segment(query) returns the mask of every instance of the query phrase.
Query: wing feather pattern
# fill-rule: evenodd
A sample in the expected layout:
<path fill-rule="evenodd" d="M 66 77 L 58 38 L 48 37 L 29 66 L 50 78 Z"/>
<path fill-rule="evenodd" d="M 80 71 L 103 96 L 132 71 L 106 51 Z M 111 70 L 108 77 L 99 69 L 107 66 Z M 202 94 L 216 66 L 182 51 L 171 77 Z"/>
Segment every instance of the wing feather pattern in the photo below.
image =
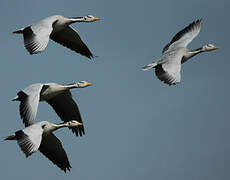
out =
<path fill-rule="evenodd" d="M 34 25 L 26 27 L 23 31 L 24 43 L 25 47 L 28 51 L 31 54 L 35 54 L 40 52 L 44 50 L 46 47 L 49 41 L 49 35 L 51 34 L 52 30 L 52 26 L 47 28 L 43 28 L 38 26 L 32 26 Z"/>
<path fill-rule="evenodd" d="M 81 123 L 82 123 L 82 120 L 81 115 L 79 109 L 77 105 L 73 99 L 70 91 L 66 91 L 65 93 L 60 94 L 53 98 L 47 101 L 53 108 L 60 118 L 65 122 L 67 122 L 71 120 L 75 120 Z M 84 126 L 83 125 L 72 128 L 69 128 L 75 133 L 77 137 L 79 133 L 80 137 L 81 136 L 85 134 Z"/>
<path fill-rule="evenodd" d="M 63 170 L 65 173 L 67 169 L 69 172 L 71 167 L 67 156 L 67 155 L 64 149 L 63 149 L 61 141 L 52 133 L 49 134 L 43 138 L 41 144 L 39 148 L 39 151 L 62 170 Z"/>
<path fill-rule="evenodd" d="M 40 92 L 43 86 L 41 85 L 43 84 L 37 83 L 39 84 L 34 84 L 21 91 L 17 94 L 21 102 L 19 107 L 20 115 L 23 120 L 23 124 L 24 123 L 26 127 L 34 123 L 37 112 L 39 102 L 40 98 Z"/>
<path fill-rule="evenodd" d="M 185 47 L 199 34 L 201 27 L 202 23 L 202 19 L 200 19 L 198 20 L 193 22 L 186 27 L 180 31 L 172 38 L 171 42 L 164 47 L 162 53 L 163 53 L 170 49 L 178 47 Z"/>
<path fill-rule="evenodd" d="M 168 68 L 166 64 L 160 64 L 158 65 L 157 65 L 155 69 L 155 73 L 159 80 L 160 80 L 169 85 L 175 85 L 180 82 L 181 78 L 180 69 L 179 65 L 178 67 L 174 67 L 174 71 L 173 71 L 169 68 Z"/>
<path fill-rule="evenodd" d="M 58 43 L 59 43 L 64 46 L 76 52 L 81 54 L 81 55 L 85 56 L 90 59 L 93 58 L 93 55 L 89 49 L 86 45 L 82 40 L 78 34 L 75 30 L 68 26 L 62 30 L 51 34 L 50 37 L 53 40 Z"/>
<path fill-rule="evenodd" d="M 18 145 L 19 145 L 21 149 L 27 157 L 31 155 L 33 153 L 37 151 L 40 145 L 42 137 L 43 130 L 42 129 L 38 124 L 35 124 L 28 127 L 23 130 L 20 130 L 16 132 L 15 133 Z"/>

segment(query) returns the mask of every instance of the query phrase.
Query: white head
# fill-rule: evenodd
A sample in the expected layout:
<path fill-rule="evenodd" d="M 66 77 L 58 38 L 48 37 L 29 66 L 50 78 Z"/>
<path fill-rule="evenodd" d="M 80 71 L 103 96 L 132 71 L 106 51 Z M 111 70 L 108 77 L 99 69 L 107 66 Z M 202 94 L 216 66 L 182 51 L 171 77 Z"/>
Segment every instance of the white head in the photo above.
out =
<path fill-rule="evenodd" d="M 88 15 L 83 17 L 85 23 L 86 22 L 92 22 L 100 20 L 100 18 L 96 17 L 95 17 L 92 15 Z"/>
<path fill-rule="evenodd" d="M 80 89 L 81 88 L 87 87 L 92 85 L 93 84 L 86 81 L 81 81 L 77 83 L 77 85 Z"/>
<path fill-rule="evenodd" d="M 219 48 L 211 44 L 206 44 L 208 45 L 203 46 L 202 50 L 203 48 L 203 51 L 210 51 L 219 49 Z"/>
<path fill-rule="evenodd" d="M 70 24 L 77 22 L 89 22 L 87 23 L 96 21 L 100 20 L 100 18 L 92 16 L 93 15 L 86 15 L 88 16 L 80 17 L 70 17 L 66 18 L 66 21 Z"/>
<path fill-rule="evenodd" d="M 68 127 L 74 127 L 78 126 L 83 125 L 83 124 L 75 120 L 70 120 L 72 121 L 68 121 L 67 124 Z"/>

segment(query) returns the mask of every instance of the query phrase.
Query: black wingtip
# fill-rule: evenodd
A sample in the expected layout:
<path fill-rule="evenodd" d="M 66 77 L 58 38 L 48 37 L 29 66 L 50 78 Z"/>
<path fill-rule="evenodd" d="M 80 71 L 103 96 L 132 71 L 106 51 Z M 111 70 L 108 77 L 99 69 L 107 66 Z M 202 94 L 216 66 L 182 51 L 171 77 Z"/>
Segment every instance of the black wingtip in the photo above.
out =
<path fill-rule="evenodd" d="M 194 21 L 185 28 L 189 28 L 188 29 L 195 25 L 200 23 L 201 25 L 203 21 L 203 19 L 201 18 L 199 19 L 198 19 L 195 21 Z"/>
<path fill-rule="evenodd" d="M 85 135 L 84 125 L 83 127 L 83 125 L 79 126 L 73 128 L 70 128 L 75 135 L 77 136 L 81 136 Z"/>
<path fill-rule="evenodd" d="M 203 18 L 201 18 L 196 21 L 193 22 L 195 23 L 202 23 L 203 22 Z"/>
<path fill-rule="evenodd" d="M 94 60 L 93 59 L 98 57 L 100 56 L 96 56 L 92 54 L 89 55 L 85 57 L 89 58 L 90 60 Z"/>
<path fill-rule="evenodd" d="M 70 165 L 68 166 L 60 169 L 63 170 L 66 174 L 69 170 L 70 173 L 72 167 Z"/>
<path fill-rule="evenodd" d="M 91 53 L 87 55 L 85 55 L 88 59 L 92 60 L 99 57 L 98 55 L 95 55 Z"/>
<path fill-rule="evenodd" d="M 23 34 L 23 29 L 18 30 L 11 33 L 15 34 Z"/>

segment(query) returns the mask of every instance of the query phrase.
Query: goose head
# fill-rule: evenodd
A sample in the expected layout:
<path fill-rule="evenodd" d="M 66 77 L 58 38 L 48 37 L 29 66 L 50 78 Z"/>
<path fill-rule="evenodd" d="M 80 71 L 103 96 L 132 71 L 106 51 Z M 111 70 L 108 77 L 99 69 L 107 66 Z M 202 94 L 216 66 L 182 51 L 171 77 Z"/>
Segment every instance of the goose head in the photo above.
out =
<path fill-rule="evenodd" d="M 219 49 L 219 48 L 211 44 L 208 44 L 202 47 L 203 51 L 211 51 Z"/>
<path fill-rule="evenodd" d="M 83 125 L 83 124 L 75 120 L 70 120 L 72 121 L 68 121 L 67 124 L 68 127 L 74 127 L 78 126 Z"/>
<path fill-rule="evenodd" d="M 80 88 L 89 87 L 87 86 L 92 86 L 92 83 L 90 83 L 86 81 L 81 81 L 77 83 L 77 86 Z"/>
<path fill-rule="evenodd" d="M 96 17 L 95 17 L 92 15 L 88 15 L 83 17 L 85 23 L 86 22 L 92 22 L 100 20 L 100 18 Z"/>

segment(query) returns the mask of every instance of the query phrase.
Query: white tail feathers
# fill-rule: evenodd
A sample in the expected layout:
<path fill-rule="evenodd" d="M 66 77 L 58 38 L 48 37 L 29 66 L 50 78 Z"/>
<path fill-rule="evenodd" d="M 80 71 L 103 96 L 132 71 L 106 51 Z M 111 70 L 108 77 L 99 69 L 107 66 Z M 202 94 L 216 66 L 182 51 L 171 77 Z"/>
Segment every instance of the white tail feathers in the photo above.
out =
<path fill-rule="evenodd" d="M 142 67 L 143 72 L 144 71 L 154 68 L 156 65 L 157 67 L 157 63 L 155 62 L 152 63 Z"/>

